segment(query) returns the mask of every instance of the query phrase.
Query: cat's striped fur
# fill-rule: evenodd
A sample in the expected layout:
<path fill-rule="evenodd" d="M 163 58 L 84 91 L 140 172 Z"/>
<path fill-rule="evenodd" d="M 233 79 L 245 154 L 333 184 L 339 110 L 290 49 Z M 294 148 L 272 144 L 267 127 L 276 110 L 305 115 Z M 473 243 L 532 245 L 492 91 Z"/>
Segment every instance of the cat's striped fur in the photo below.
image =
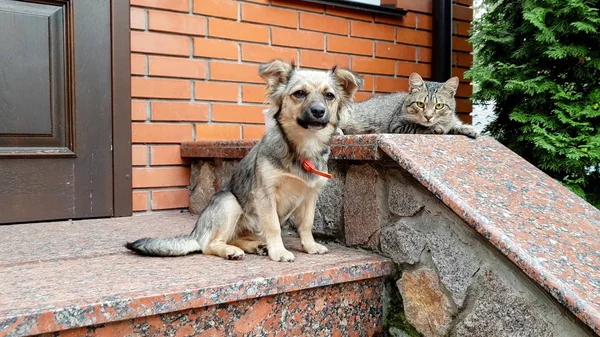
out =
<path fill-rule="evenodd" d="M 375 96 L 365 101 L 352 104 L 349 109 L 348 119 L 343 120 L 340 127 L 344 134 L 389 133 L 418 134 L 458 134 L 476 138 L 479 134 L 473 126 L 464 124 L 459 120 L 455 113 L 456 105 L 455 95 L 459 81 L 455 76 L 444 83 L 436 82 L 425 82 L 416 72 L 409 76 L 409 91 Z"/>

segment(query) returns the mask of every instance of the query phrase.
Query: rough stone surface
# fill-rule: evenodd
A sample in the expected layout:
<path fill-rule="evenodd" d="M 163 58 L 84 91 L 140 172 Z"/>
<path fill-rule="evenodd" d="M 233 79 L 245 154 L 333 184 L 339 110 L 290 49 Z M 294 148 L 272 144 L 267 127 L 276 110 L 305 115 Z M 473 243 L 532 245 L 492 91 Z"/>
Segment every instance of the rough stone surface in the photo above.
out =
<path fill-rule="evenodd" d="M 404 272 L 402 278 L 396 282 L 402 296 L 406 318 L 416 329 L 426 337 L 441 336 L 445 336 L 448 331 L 452 318 L 452 309 L 450 301 L 441 288 L 436 274 L 433 270 L 426 268 L 421 268 L 416 270 Z"/>
<path fill-rule="evenodd" d="M 399 220 L 392 225 L 382 229 L 380 237 L 381 249 L 387 256 L 391 257 L 396 264 L 413 264 L 418 262 L 421 254 L 425 248 L 426 241 L 424 236 L 413 228 L 406 220 Z"/>
<path fill-rule="evenodd" d="M 345 241 L 347 245 L 362 245 L 372 248 L 376 248 L 378 244 L 380 225 L 380 207 L 377 197 L 377 185 L 378 175 L 376 170 L 368 164 L 350 166 L 347 172 L 346 177 L 344 205 Z"/>
<path fill-rule="evenodd" d="M 189 211 L 196 214 L 200 213 L 207 204 L 212 195 L 215 193 L 215 184 L 216 176 L 214 170 L 213 163 L 201 161 L 193 165 L 192 164 L 191 177 L 191 183 L 189 187 L 191 191 L 189 207 Z"/>
<path fill-rule="evenodd" d="M 489 269 L 478 274 L 476 282 L 479 289 L 479 295 L 470 312 L 463 320 L 458 322 L 455 331 L 455 336 L 474 337 L 487 337 L 542 336 L 547 337 L 558 336 L 552 326 L 529 304 L 505 284 Z"/>
<path fill-rule="evenodd" d="M 400 329 L 395 327 L 391 327 L 389 330 L 389 334 L 394 337 L 410 337 L 410 335 L 404 331 Z"/>
<path fill-rule="evenodd" d="M 333 175 L 333 179 L 328 182 L 323 189 L 317 201 L 317 206 L 313 228 L 313 233 L 320 235 L 331 237 L 339 237 L 343 232 L 344 221 L 343 217 L 345 172 L 344 166 L 334 161 L 328 162 L 328 171 Z"/>
<path fill-rule="evenodd" d="M 402 177 L 400 173 L 396 171 L 392 171 L 388 176 L 388 187 L 389 185 L 388 196 L 389 210 L 394 214 L 398 216 L 407 217 L 413 216 L 417 213 L 424 207 L 424 203 L 422 199 L 422 193 L 420 193 L 408 182 L 406 178 Z"/>
<path fill-rule="evenodd" d="M 458 307 L 463 307 L 469 287 L 473 280 L 473 276 L 480 267 L 481 257 L 477 256 L 472 248 L 462 242 L 456 234 L 452 232 L 448 226 L 454 225 L 451 221 L 442 216 L 434 216 L 430 218 L 426 217 L 425 221 L 434 228 L 427 236 L 427 245 L 430 251 L 434 263 L 439 273 L 441 281 L 444 285 L 452 294 L 452 298 Z"/>
<path fill-rule="evenodd" d="M 492 138 L 483 136 L 472 142 L 466 137 L 447 136 L 435 137 L 407 135 L 381 135 L 377 146 L 388 155 L 476 231 L 531 279 L 540 286 L 596 333 L 600 335 L 600 310 L 598 274 L 600 267 L 600 211 L 593 206 Z"/>
<path fill-rule="evenodd" d="M 219 188 L 229 181 L 231 178 L 235 169 L 236 169 L 240 161 L 234 160 L 219 160 L 215 162 L 215 173 L 218 179 L 219 184 Z"/>
<path fill-rule="evenodd" d="M 230 180 L 233 173 L 239 162 L 238 160 L 224 160 L 219 159 L 212 161 L 199 161 L 192 165 L 190 184 L 189 188 L 191 191 L 189 211 L 193 213 L 198 214 L 205 207 L 212 195 L 222 187 L 226 183 Z"/>

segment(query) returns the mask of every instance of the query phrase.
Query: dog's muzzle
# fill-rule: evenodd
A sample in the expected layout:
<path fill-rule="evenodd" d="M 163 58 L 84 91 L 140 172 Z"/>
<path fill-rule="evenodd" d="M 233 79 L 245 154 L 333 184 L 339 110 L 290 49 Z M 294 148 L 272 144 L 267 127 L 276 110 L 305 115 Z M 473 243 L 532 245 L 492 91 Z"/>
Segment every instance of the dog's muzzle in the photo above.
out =
<path fill-rule="evenodd" d="M 315 130 L 319 130 L 325 128 L 329 122 L 329 114 L 327 108 L 324 104 L 319 102 L 315 102 L 307 106 L 302 112 L 297 121 L 300 126 L 306 129 Z"/>

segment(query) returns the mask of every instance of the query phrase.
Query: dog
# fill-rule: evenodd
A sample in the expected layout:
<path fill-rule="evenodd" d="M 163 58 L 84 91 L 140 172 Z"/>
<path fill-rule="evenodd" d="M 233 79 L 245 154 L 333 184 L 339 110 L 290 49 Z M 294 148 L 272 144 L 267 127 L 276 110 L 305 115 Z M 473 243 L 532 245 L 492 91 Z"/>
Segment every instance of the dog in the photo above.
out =
<path fill-rule="evenodd" d="M 343 113 L 352 101 L 357 90 L 362 88 L 363 80 L 359 75 L 347 69 L 334 67 L 328 71 L 305 70 L 280 60 L 274 60 L 259 67 L 259 75 L 266 83 L 266 101 L 270 107 L 269 113 L 275 121 L 275 125 L 267 130 L 263 137 L 240 162 L 230 181 L 214 194 L 200 214 L 193 230 L 189 235 L 167 238 L 144 238 L 126 244 L 127 248 L 141 255 L 158 256 L 180 256 L 195 252 L 236 260 L 242 259 L 247 254 L 268 255 L 273 261 L 292 262 L 296 257 L 284 247 L 281 235 L 281 225 L 293 215 L 303 249 L 307 254 L 326 254 L 328 249 L 314 240 L 312 230 L 318 194 L 327 181 L 327 163 L 330 152 L 330 143 Z"/>

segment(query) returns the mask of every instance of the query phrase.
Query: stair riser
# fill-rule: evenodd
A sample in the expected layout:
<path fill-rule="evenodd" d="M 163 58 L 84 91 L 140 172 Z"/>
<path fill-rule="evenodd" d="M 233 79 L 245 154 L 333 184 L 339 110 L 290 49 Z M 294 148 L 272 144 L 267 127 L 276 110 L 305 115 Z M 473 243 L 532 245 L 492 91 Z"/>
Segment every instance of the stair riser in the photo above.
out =
<path fill-rule="evenodd" d="M 103 325 L 69 330 L 43 335 L 41 337 L 97 337 L 142 336 L 147 337 L 170 336 L 338 336 L 381 336 L 383 328 L 383 314 L 384 278 L 377 278 L 317 288 L 206 307 L 112 323 Z"/>

